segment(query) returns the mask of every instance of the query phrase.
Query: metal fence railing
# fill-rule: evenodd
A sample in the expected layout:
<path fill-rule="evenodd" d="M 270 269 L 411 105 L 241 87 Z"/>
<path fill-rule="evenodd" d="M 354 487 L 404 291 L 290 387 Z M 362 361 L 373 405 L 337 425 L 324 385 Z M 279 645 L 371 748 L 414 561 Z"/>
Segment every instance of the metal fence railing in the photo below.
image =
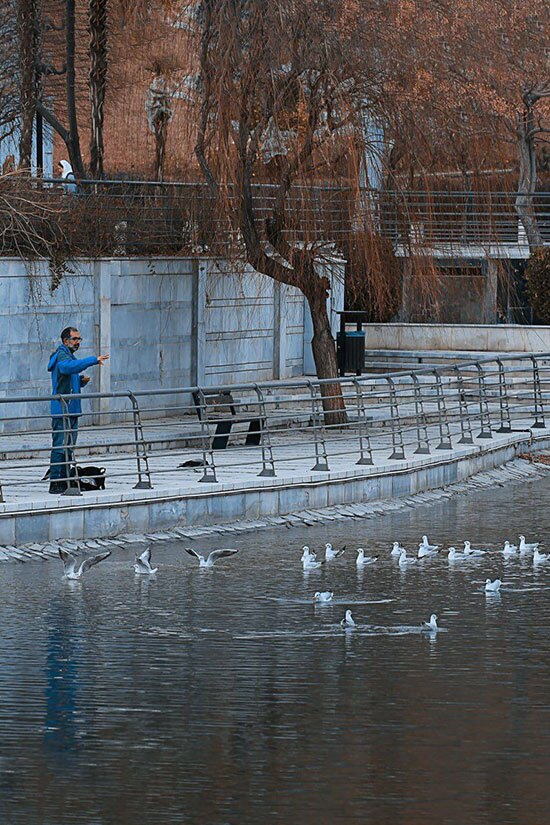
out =
<path fill-rule="evenodd" d="M 77 419 L 69 414 L 70 396 L 55 396 L 64 406 L 62 438 L 58 438 L 56 455 L 51 455 L 52 422 L 46 396 L 0 398 L 0 479 L 5 495 L 29 484 L 29 463 L 41 473 L 49 466 L 59 481 L 66 483 L 66 495 L 80 495 L 78 460 L 84 453 L 100 455 L 110 480 L 145 490 L 162 484 L 180 467 L 192 466 L 199 471 L 197 481 L 214 484 L 241 475 L 289 478 L 299 466 L 315 473 L 352 470 L 354 466 L 378 464 L 441 451 L 441 455 L 457 446 L 488 442 L 498 433 L 526 432 L 546 428 L 550 385 L 550 352 L 530 355 L 507 355 L 403 371 L 341 378 L 338 382 L 302 379 L 218 387 L 187 387 L 144 392 L 95 393 L 85 397 L 104 399 L 99 424 L 87 425 L 97 413 L 85 412 Z M 34 423 L 41 426 L 30 435 L 16 409 L 23 400 L 33 412 Z M 142 420 L 141 405 L 147 396 L 149 416 L 158 412 L 163 418 Z M 27 462 L 22 462 L 22 439 L 33 443 L 25 447 Z M 167 420 L 171 421 L 169 440 L 166 435 Z M 341 406 L 337 412 L 326 409 L 332 405 Z"/>
<path fill-rule="evenodd" d="M 0 254 L 55 257 L 104 256 L 171 254 L 178 255 L 222 254 L 232 250 L 242 252 L 239 225 L 239 201 L 231 186 L 217 201 L 203 183 L 118 180 L 81 180 L 77 184 L 57 179 L 24 179 L 8 176 L 0 180 L 0 195 L 3 230 L 0 240 Z M 510 244 L 527 247 L 527 236 L 515 208 L 516 193 L 512 191 L 412 191 L 360 189 L 326 183 L 295 185 L 285 198 L 285 237 L 290 243 L 320 242 L 344 246 L 361 229 L 386 237 L 398 246 L 414 249 L 441 244 L 448 246 Z M 264 232 L 279 205 L 277 186 L 267 183 L 255 183 L 252 188 L 253 209 L 259 233 Z M 526 196 L 533 221 L 537 223 L 544 244 L 550 244 L 550 191 Z"/>

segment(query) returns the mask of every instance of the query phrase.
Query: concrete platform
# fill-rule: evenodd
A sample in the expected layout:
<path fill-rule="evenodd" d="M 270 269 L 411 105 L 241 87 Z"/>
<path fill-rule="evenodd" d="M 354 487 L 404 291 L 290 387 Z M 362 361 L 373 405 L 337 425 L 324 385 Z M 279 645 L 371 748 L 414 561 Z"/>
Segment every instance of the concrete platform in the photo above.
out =
<path fill-rule="evenodd" d="M 445 486 L 506 463 L 525 450 L 550 445 L 550 430 L 530 430 L 531 420 L 523 422 L 514 421 L 517 432 L 493 435 L 492 439 L 475 441 L 474 445 L 458 445 L 458 432 L 453 431 L 453 450 L 432 450 L 430 455 L 415 455 L 413 444 L 407 445 L 405 460 L 390 460 L 389 433 L 378 433 L 373 444 L 374 465 L 358 465 L 359 443 L 356 437 L 347 435 L 328 443 L 329 472 L 314 471 L 315 455 L 313 439 L 301 433 L 300 443 L 280 437 L 274 447 L 276 478 L 258 476 L 262 468 L 259 449 L 240 447 L 216 453 L 218 483 L 200 483 L 202 471 L 177 466 L 187 459 L 198 457 L 197 451 L 170 450 L 150 458 L 153 489 L 136 489 L 136 460 L 128 455 L 108 456 L 107 490 L 97 493 L 84 493 L 81 497 L 50 496 L 47 483 L 39 481 L 44 469 L 44 461 L 20 460 L 9 470 L 0 466 L 0 476 L 5 501 L 0 506 L 0 545 L 11 546 L 68 539 L 91 539 L 125 533 L 144 533 L 179 527 L 230 523 L 337 505 L 404 497 Z M 430 427 L 430 441 L 436 443 L 436 431 Z"/>

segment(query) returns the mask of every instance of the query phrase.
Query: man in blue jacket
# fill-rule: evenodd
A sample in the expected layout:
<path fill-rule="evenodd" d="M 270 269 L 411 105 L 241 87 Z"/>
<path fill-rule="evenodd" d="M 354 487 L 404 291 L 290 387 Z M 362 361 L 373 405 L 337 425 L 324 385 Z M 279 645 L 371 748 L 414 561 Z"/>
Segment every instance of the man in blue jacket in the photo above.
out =
<path fill-rule="evenodd" d="M 79 375 L 86 369 L 97 364 L 101 365 L 108 359 L 109 355 L 94 356 L 78 360 L 74 354 L 79 348 L 82 339 L 77 329 L 73 327 L 66 327 L 60 335 L 62 343 L 51 356 L 48 365 L 48 370 L 52 376 L 52 395 L 72 395 L 76 397 L 66 400 L 66 405 L 59 400 L 51 400 L 52 430 L 52 448 L 50 462 L 50 494 L 62 494 L 70 485 L 70 469 L 73 462 L 73 448 L 76 443 L 78 431 L 78 417 L 81 413 L 80 389 L 90 381 L 89 377 Z"/>

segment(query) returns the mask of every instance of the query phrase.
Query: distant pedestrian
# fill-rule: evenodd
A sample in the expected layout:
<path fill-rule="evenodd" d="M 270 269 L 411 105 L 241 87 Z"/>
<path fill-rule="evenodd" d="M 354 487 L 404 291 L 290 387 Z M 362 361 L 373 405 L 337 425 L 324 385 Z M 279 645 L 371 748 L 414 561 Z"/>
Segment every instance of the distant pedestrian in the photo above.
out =
<path fill-rule="evenodd" d="M 63 180 L 68 182 L 62 185 L 66 193 L 71 194 L 77 194 L 77 187 L 76 180 L 72 166 L 67 160 L 61 160 L 58 165 Z"/>
<path fill-rule="evenodd" d="M 61 494 L 71 485 L 78 486 L 77 480 L 71 483 L 71 467 L 73 463 L 73 449 L 76 443 L 78 432 L 78 418 L 81 414 L 80 390 L 90 381 L 89 377 L 79 375 L 86 369 L 97 364 L 101 365 L 108 359 L 109 355 L 92 356 L 84 359 L 77 359 L 75 353 L 79 348 L 82 339 L 77 328 L 68 326 L 61 333 L 61 344 L 51 356 L 47 367 L 52 377 L 52 395 L 75 395 L 75 398 L 67 399 L 65 404 L 58 400 L 52 400 L 50 407 L 52 418 L 52 448 L 50 462 L 50 494 Z"/>

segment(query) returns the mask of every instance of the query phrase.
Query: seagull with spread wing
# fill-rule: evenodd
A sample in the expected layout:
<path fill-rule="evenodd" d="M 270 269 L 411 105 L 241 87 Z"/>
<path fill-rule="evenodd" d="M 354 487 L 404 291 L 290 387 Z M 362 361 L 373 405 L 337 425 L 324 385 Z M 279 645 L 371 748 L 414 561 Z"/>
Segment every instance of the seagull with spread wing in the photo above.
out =
<path fill-rule="evenodd" d="M 153 575 L 158 572 L 158 567 L 153 568 L 151 564 L 151 551 L 150 546 L 140 555 L 135 555 L 135 562 L 133 568 L 136 574 L 143 575 Z"/>
<path fill-rule="evenodd" d="M 71 580 L 79 580 L 87 570 L 107 558 L 111 555 L 111 551 L 106 551 L 90 557 L 85 558 L 77 568 L 78 560 L 74 554 L 60 547 L 59 554 L 64 566 L 64 578 Z"/>
<path fill-rule="evenodd" d="M 207 557 L 191 548 L 185 548 L 185 550 L 189 555 L 198 559 L 200 568 L 212 568 L 215 563 L 218 559 L 236 554 L 239 550 L 235 549 L 220 549 L 211 551 Z"/>

